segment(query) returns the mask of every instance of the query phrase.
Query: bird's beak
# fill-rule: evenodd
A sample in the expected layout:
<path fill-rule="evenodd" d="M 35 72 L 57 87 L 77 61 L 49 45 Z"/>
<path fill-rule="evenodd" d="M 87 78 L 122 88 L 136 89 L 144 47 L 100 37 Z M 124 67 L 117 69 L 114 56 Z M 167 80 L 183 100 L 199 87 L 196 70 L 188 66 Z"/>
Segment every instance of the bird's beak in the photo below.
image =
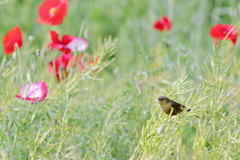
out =
<path fill-rule="evenodd" d="M 156 102 L 159 103 L 160 103 L 160 100 L 157 99 Z"/>

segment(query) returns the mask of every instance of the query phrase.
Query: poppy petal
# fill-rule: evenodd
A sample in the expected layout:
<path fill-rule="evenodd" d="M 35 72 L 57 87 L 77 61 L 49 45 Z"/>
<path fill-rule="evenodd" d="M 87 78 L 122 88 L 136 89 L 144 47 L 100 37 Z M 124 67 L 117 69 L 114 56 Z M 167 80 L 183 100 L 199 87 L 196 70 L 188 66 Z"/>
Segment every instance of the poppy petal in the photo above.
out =
<path fill-rule="evenodd" d="M 67 49 L 68 47 L 71 51 L 75 52 L 78 51 L 82 51 L 86 50 L 86 49 L 88 46 L 88 42 L 84 39 L 78 37 L 76 38 L 67 45 Z"/>
<path fill-rule="evenodd" d="M 37 22 L 41 24 L 50 25 L 61 25 L 64 19 L 67 15 L 69 2 L 68 0 L 46 0 L 39 6 L 38 13 L 39 17 L 37 18 Z"/>
<path fill-rule="evenodd" d="M 4 50 L 7 55 L 10 54 L 15 51 L 15 44 L 17 44 L 19 48 L 21 47 L 23 43 L 22 42 L 22 32 L 19 26 L 17 26 L 7 32 L 4 37 L 3 40 L 3 42 Z"/>
<path fill-rule="evenodd" d="M 50 31 L 50 35 L 51 35 L 52 42 L 57 43 L 59 43 L 60 42 L 58 33 L 55 31 Z"/>
<path fill-rule="evenodd" d="M 224 40 L 225 38 L 231 40 L 235 46 L 237 41 L 238 35 L 238 31 L 236 27 L 232 25 L 228 25 L 216 24 L 215 26 L 211 27 L 210 32 L 211 33 L 209 33 L 211 37 L 217 40 Z"/>
<path fill-rule="evenodd" d="M 53 48 L 63 52 L 66 54 L 68 54 L 74 51 L 83 51 L 87 49 L 88 45 L 88 41 L 82 38 L 78 37 L 74 37 L 70 35 L 64 35 L 62 38 L 62 40 L 59 40 L 59 36 L 56 31 L 50 31 L 50 33 L 52 41 L 49 45 L 53 50 Z"/>
<path fill-rule="evenodd" d="M 36 83 L 30 84 L 25 84 L 22 88 L 21 86 L 20 94 L 16 95 L 16 97 L 27 101 L 31 101 L 33 104 L 35 101 L 39 101 L 40 102 L 44 100 L 48 93 L 48 88 L 46 84 L 47 83 L 45 83 L 41 81 Z"/>
<path fill-rule="evenodd" d="M 153 28 L 154 26 L 154 29 L 161 31 L 166 31 L 170 30 L 172 25 L 170 19 L 166 16 L 164 16 L 155 22 Z"/>

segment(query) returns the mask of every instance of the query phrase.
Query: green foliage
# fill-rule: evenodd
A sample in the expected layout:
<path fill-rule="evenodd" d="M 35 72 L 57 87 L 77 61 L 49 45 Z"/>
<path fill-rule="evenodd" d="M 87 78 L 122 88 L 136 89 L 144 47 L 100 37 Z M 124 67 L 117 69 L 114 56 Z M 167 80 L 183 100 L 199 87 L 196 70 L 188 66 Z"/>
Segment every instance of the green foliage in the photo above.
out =
<path fill-rule="evenodd" d="M 7 56 L 3 53 L 3 45 L 0 46 L 0 159 L 104 159 L 119 160 L 132 159 L 180 159 L 184 160 L 197 159 L 201 160 L 210 159 L 240 159 L 240 143 L 239 84 L 240 76 L 239 43 L 235 46 L 227 40 L 216 46 L 212 46 L 213 39 L 209 36 L 209 28 L 216 23 L 231 24 L 239 27 L 239 0 L 203 0 L 199 1 L 173 0 L 164 1 L 152 0 L 124 0 L 118 1 L 100 0 L 71 0 L 68 15 L 61 26 L 43 26 L 36 22 L 37 10 L 41 1 L 25 0 L 0 0 L 0 37 L 2 38 L 9 29 L 16 25 L 22 26 L 24 45 L 14 54 Z M 60 54 L 56 51 L 50 52 L 47 46 L 50 41 L 49 30 L 55 30 L 62 35 L 67 34 L 86 38 L 89 42 L 88 54 L 95 58 L 100 57 L 99 61 L 80 73 L 73 69 L 67 80 L 58 83 L 54 75 L 48 74 L 48 63 Z M 15 97 L 25 83 L 43 81 L 48 84 L 49 93 L 46 99 L 33 105 Z M 173 117 L 166 115 L 154 100 L 163 95 L 168 96 L 192 109 L 191 112 L 185 112 Z M 166 33 L 160 33 L 152 28 L 154 21 L 163 15 L 169 15 L 173 22 L 173 27 L 171 31 Z M 37 49 L 41 50 L 41 56 L 34 55 Z M 31 40 L 30 35 L 35 39 Z"/>
<path fill-rule="evenodd" d="M 152 117 L 147 121 L 146 125 L 142 130 L 142 134 L 138 144 L 131 158 L 132 159 L 157 159 L 161 158 L 166 159 L 220 159 L 224 156 L 224 159 L 235 159 L 239 158 L 239 150 L 238 152 L 239 143 L 236 141 L 240 134 L 236 131 L 239 129 L 239 106 L 233 102 L 240 90 L 234 87 L 230 86 L 233 80 L 229 80 L 228 74 L 231 67 L 231 60 L 222 47 L 215 48 L 214 53 L 209 56 L 207 56 L 209 61 L 205 63 L 208 71 L 207 75 L 200 84 L 193 83 L 189 78 L 185 77 L 176 81 L 173 85 L 171 89 L 167 90 L 167 95 L 170 97 L 182 97 L 184 104 L 190 108 L 192 108 L 192 112 L 187 112 L 175 117 L 165 116 L 158 107 L 153 110 Z M 191 115 L 198 115 L 202 118 L 197 119 Z"/>

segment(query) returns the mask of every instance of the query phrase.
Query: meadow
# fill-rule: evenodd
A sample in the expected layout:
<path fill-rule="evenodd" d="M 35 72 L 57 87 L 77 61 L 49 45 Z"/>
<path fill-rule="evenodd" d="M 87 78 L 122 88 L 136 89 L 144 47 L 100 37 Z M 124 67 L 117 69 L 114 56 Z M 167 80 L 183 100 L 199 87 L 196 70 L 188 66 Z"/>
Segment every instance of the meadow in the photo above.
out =
<path fill-rule="evenodd" d="M 101 0 L 70 0 L 67 15 L 61 25 L 44 25 L 36 22 L 39 5 L 44 1 L 40 0 L 0 0 L 0 35 L 1 41 L 8 30 L 16 26 L 21 27 L 23 38 L 23 44 L 21 48 L 15 46 L 15 52 L 8 55 L 4 53 L 4 47 L 1 42 L 0 49 L 0 155 L 2 160 L 13 159 L 68 159 L 101 160 L 197 160 L 240 160 L 240 69 L 240 42 L 233 43 L 225 37 L 216 44 L 210 34 L 210 28 L 217 24 L 228 24 L 239 28 L 240 4 L 239 0 L 170 0 L 166 1 L 154 0 L 123 0 L 119 1 Z M 89 46 L 82 53 L 94 63 L 88 63 L 88 67 L 80 71 L 76 68 L 70 69 L 66 77 L 57 78 L 55 74 L 49 72 L 49 63 L 61 54 L 59 50 L 49 48 L 51 30 L 55 30 L 61 37 L 66 34 L 87 39 Z M 35 83 L 41 81 L 46 82 L 48 89 L 48 93 L 44 101 L 32 103 L 16 97 L 20 92 L 20 88 L 28 83 Z M 183 112 L 175 116 L 170 116 L 164 113 L 156 101 L 159 96 L 166 96 L 192 109 L 190 112 Z M 154 22 L 164 15 L 168 16 L 172 23 L 171 30 L 161 32 L 153 28 Z M 76 52 L 74 56 L 80 54 Z"/>

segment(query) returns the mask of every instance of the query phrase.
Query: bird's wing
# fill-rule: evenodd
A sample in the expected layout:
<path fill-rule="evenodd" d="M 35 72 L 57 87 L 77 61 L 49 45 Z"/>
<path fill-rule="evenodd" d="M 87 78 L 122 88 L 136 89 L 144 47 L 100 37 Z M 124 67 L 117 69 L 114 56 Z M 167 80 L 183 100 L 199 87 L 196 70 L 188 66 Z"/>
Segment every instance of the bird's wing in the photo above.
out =
<path fill-rule="evenodd" d="M 178 110 L 184 110 L 186 107 L 185 106 L 178 103 L 174 101 L 171 102 L 171 107 Z"/>

